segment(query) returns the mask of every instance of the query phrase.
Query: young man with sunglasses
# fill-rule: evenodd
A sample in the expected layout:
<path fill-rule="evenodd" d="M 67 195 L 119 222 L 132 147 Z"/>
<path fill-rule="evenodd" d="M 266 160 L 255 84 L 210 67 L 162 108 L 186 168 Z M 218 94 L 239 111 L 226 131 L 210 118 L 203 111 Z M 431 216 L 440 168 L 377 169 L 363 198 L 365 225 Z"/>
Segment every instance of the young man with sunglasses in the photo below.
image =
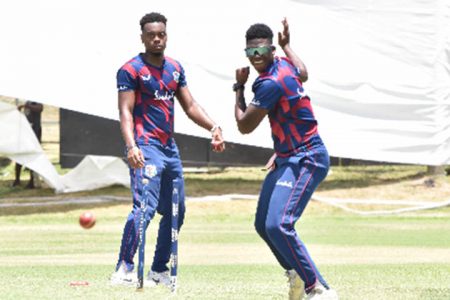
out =
<path fill-rule="evenodd" d="M 289 299 L 302 299 L 306 291 L 306 299 L 338 299 L 337 295 L 322 277 L 295 230 L 295 224 L 300 217 L 318 184 L 326 177 L 329 167 L 329 156 L 317 130 L 317 122 L 314 116 L 310 101 L 302 85 L 308 78 L 306 67 L 290 46 L 290 36 L 288 22 L 283 19 L 283 31 L 278 33 L 278 42 L 286 57 L 275 57 L 275 48 L 272 44 L 273 34 L 270 28 L 264 24 L 254 24 L 246 31 L 246 54 L 250 62 L 259 74 L 252 87 L 254 97 L 248 108 L 244 98 L 244 88 L 249 76 L 249 67 L 236 69 L 236 83 L 232 86 L 236 94 L 235 115 L 239 131 L 244 134 L 252 132 L 260 123 L 268 114 L 272 131 L 275 153 L 268 163 L 269 172 L 264 181 L 257 206 L 255 225 L 257 232 L 267 244 L 280 264 L 286 271 L 290 284 Z"/>
<path fill-rule="evenodd" d="M 205 112 L 193 98 L 187 85 L 184 69 L 179 62 L 164 55 L 167 41 L 166 17 L 158 13 L 149 13 L 140 20 L 141 40 L 145 47 L 145 52 L 137 55 L 121 67 L 117 74 L 117 81 L 121 131 L 126 147 L 126 153 L 130 170 L 133 207 L 126 221 L 116 269 L 111 278 L 111 284 L 132 285 L 136 284 L 136 273 L 132 272 L 134 268 L 133 260 L 139 243 L 138 235 L 141 223 L 147 225 L 157 212 L 162 215 L 160 222 L 153 263 L 147 277 L 148 283 L 170 285 L 170 279 L 167 265 L 170 257 L 173 179 L 178 179 L 179 204 L 178 223 L 180 228 L 183 222 L 185 210 L 183 172 L 179 152 L 173 136 L 174 124 L 174 107 L 176 98 L 189 118 L 205 129 L 211 132 L 213 151 L 222 152 L 225 147 L 221 129 Z"/>

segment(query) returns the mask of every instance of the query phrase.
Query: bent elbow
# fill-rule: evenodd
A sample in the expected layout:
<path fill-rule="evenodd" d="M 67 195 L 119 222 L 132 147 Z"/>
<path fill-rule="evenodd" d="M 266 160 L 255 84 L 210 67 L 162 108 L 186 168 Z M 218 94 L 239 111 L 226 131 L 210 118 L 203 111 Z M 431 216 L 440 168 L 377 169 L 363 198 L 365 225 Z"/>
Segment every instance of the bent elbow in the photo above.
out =
<path fill-rule="evenodd" d="M 248 134 L 252 132 L 253 130 L 254 129 L 247 126 L 245 126 L 238 124 L 238 129 L 240 133 L 244 134 Z"/>
<path fill-rule="evenodd" d="M 308 75 L 306 72 L 300 76 L 300 80 L 303 82 L 306 82 L 308 79 Z"/>

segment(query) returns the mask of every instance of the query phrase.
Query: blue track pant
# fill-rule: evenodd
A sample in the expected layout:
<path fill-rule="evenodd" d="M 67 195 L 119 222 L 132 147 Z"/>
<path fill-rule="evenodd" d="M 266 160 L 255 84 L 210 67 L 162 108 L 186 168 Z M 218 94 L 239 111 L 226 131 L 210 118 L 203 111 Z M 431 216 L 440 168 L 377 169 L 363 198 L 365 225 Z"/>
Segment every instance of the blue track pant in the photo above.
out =
<path fill-rule="evenodd" d="M 307 293 L 319 281 L 326 287 L 328 287 L 311 258 L 304 244 L 300 239 L 295 229 L 295 224 L 302 214 L 314 191 L 321 181 L 325 178 L 329 168 L 329 157 L 325 146 L 319 143 L 294 156 L 276 159 L 277 168 L 267 175 L 263 184 L 256 212 L 255 226 L 258 233 L 268 245 L 282 267 L 287 270 L 294 268 L 305 283 L 305 289 Z"/>
<path fill-rule="evenodd" d="M 139 238 L 138 240 L 140 216 L 140 202 L 145 201 L 147 206 L 145 218 L 147 226 L 157 211 L 162 216 L 159 226 L 157 241 L 153 262 L 151 269 L 157 272 L 162 272 L 168 270 L 167 264 L 170 258 L 171 241 L 172 191 L 172 180 L 178 177 L 179 183 L 179 215 L 178 223 L 180 228 L 183 223 L 185 212 L 185 204 L 184 183 L 182 171 L 182 166 L 177 145 L 173 142 L 167 146 L 163 146 L 159 144 L 152 144 L 139 146 L 143 153 L 145 158 L 145 167 L 141 169 L 130 169 L 131 184 L 131 188 L 133 199 L 133 208 L 127 219 L 124 230 L 120 250 L 119 257 L 116 270 L 123 261 L 129 271 L 133 270 L 134 266 L 133 260 L 138 246 Z"/>

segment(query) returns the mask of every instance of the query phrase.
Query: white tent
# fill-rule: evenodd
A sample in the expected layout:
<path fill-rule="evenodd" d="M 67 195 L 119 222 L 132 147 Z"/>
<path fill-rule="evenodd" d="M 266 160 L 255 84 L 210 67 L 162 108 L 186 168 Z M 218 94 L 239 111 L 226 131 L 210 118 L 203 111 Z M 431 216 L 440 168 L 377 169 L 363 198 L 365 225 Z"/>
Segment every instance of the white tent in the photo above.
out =
<path fill-rule="evenodd" d="M 244 34 L 249 25 L 259 22 L 267 23 L 275 32 L 281 29 L 281 19 L 286 16 L 291 26 L 291 44 L 308 66 L 310 80 L 304 85 L 312 100 L 320 124 L 319 129 L 332 155 L 338 157 L 430 165 L 450 164 L 450 2 L 446 0 L 378 0 L 262 0 L 192 1 L 170 0 L 157 2 L 137 0 L 126 2 L 114 0 L 106 2 L 96 1 L 17 0 L 4 3 L 0 12 L 0 67 L 0 95 L 27 99 L 112 119 L 118 119 L 115 80 L 116 71 L 122 64 L 143 49 L 139 37 L 139 20 L 146 12 L 159 11 L 168 17 L 168 48 L 166 54 L 180 61 L 186 70 L 188 84 L 195 98 L 215 120 L 221 123 L 227 140 L 240 143 L 268 147 L 272 145 L 268 122 L 251 134 L 243 136 L 237 132 L 233 115 L 233 94 L 231 90 L 235 68 L 248 65 L 242 50 L 245 46 Z M 177 132 L 206 137 L 210 134 L 199 128 L 184 116 L 177 104 L 175 128 Z M 252 98 L 251 90 L 247 88 L 247 100 Z"/>

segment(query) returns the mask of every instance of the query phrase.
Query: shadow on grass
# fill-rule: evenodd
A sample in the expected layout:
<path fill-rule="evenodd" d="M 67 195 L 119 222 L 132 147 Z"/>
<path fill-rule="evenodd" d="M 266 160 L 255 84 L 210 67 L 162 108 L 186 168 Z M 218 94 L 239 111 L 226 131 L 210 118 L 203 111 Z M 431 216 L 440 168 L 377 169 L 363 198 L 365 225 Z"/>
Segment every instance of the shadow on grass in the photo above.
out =
<path fill-rule="evenodd" d="M 24 185 L 17 187 L 12 187 L 12 180 L 4 180 L 0 182 L 0 216 L 11 215 L 22 215 L 42 213 L 65 212 L 73 210 L 98 208 L 99 207 L 106 207 L 120 205 L 128 202 L 122 201 L 107 201 L 96 203 L 72 203 L 73 200 L 80 199 L 81 200 L 87 197 L 95 199 L 96 196 L 113 195 L 111 196 L 129 197 L 130 208 L 131 206 L 131 199 L 129 189 L 122 186 L 113 186 L 96 190 L 61 194 L 55 194 L 54 190 L 50 188 L 44 188 L 26 189 Z M 71 203 L 57 203 L 46 205 L 56 201 L 66 200 L 72 200 Z M 19 204 L 16 206 L 4 206 L 10 204 Z M 29 204 L 36 203 L 35 207 Z"/>
<path fill-rule="evenodd" d="M 46 197 L 53 197 L 56 199 L 74 197 L 79 197 L 101 195 L 130 196 L 130 192 L 128 188 L 118 185 L 114 185 L 109 187 L 88 191 L 75 192 L 73 193 L 56 194 L 53 189 L 46 187 L 41 188 L 27 189 L 23 183 L 21 186 L 16 187 L 12 187 L 12 180 L 0 180 L 0 203 L 6 199 L 15 198 Z"/>
<path fill-rule="evenodd" d="M 62 204 L 46 206 L 37 206 L 15 207 L 2 207 L 0 210 L 0 216 L 28 215 L 31 214 L 39 214 L 56 213 L 67 212 L 80 209 L 89 210 L 97 208 L 102 208 L 115 206 L 124 204 L 124 202 L 110 201 L 111 202 L 95 203 L 89 204 L 91 203 L 75 204 L 77 203 L 69 204 Z M 127 212 L 124 212 L 124 217 Z M 130 208 L 131 210 L 131 203 Z"/>

